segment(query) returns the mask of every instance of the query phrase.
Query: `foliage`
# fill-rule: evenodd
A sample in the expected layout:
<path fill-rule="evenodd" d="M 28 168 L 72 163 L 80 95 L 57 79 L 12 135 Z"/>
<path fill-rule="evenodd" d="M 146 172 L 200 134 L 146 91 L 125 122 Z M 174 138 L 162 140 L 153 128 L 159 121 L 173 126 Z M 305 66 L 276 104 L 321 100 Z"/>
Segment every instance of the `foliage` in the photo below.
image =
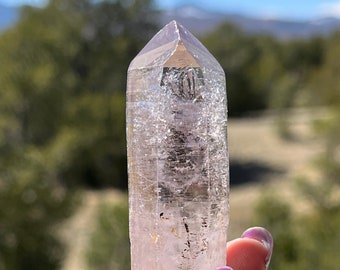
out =
<path fill-rule="evenodd" d="M 302 178 L 297 180 L 297 184 L 298 196 L 304 197 L 310 210 L 297 218 L 292 219 L 290 213 L 290 205 L 280 202 L 275 194 L 268 198 L 263 198 L 259 203 L 257 210 L 257 222 L 268 228 L 273 234 L 275 241 L 275 249 L 271 269 L 309 269 L 313 268 L 318 269 L 338 269 L 340 263 L 340 259 L 337 255 L 340 247 L 340 202 L 339 198 L 340 184 L 340 160 L 339 156 L 340 138 L 340 107 L 336 106 L 337 109 L 333 111 L 332 116 L 328 119 L 319 121 L 316 125 L 320 135 L 324 142 L 324 150 L 316 160 L 316 166 L 320 172 L 320 178 L 315 181 L 310 179 Z"/>
<path fill-rule="evenodd" d="M 320 43 L 320 40 L 314 40 L 312 45 L 323 52 L 318 52 L 319 56 L 311 57 L 312 63 L 306 62 L 304 70 L 309 74 L 305 76 L 307 82 L 305 86 L 310 92 L 308 96 L 312 104 L 327 105 L 331 117 L 316 121 L 314 125 L 316 133 L 323 143 L 323 150 L 314 162 L 320 173 L 319 179 L 315 180 L 303 178 L 297 180 L 298 196 L 305 197 L 309 211 L 297 218 L 292 220 L 290 216 L 290 206 L 279 201 L 275 194 L 268 200 L 264 199 L 259 203 L 258 212 L 258 222 L 273 232 L 276 246 L 271 267 L 273 269 L 290 269 L 295 270 L 312 269 L 338 269 L 340 264 L 338 253 L 340 246 L 340 202 L 339 198 L 340 184 L 340 97 L 340 92 L 337 73 L 340 67 L 336 57 L 340 52 L 339 48 L 340 36 L 336 33 L 328 39 Z M 299 51 L 304 55 L 313 52 L 301 52 L 306 49 L 303 45 Z M 282 245 L 282 240 L 286 240 L 287 246 Z M 287 258 L 287 249 L 292 256 Z"/>
<path fill-rule="evenodd" d="M 89 248 L 87 252 L 87 259 L 90 269 L 100 270 L 109 269 L 113 269 L 130 270 L 130 249 L 128 229 L 128 208 L 126 203 L 119 205 L 113 205 L 105 204 L 101 205 L 98 214 L 97 223 L 94 231 L 91 236 Z"/>
<path fill-rule="evenodd" d="M 16 270 L 23 269 L 57 269 L 63 256 L 63 248 L 62 243 L 57 236 L 60 222 L 69 216 L 74 208 L 74 204 L 78 201 L 73 193 L 64 189 L 56 180 L 55 175 L 56 170 L 59 163 L 58 156 L 53 153 L 44 154 L 33 147 L 15 155 L 7 159 L 2 158 L 0 165 L 0 202 L 1 206 L 0 213 L 0 269 Z"/>
<path fill-rule="evenodd" d="M 281 200 L 270 190 L 270 193 L 264 195 L 259 201 L 256 208 L 256 215 L 255 222 L 268 229 L 274 237 L 274 252 L 271 261 L 271 268 L 277 270 L 291 268 L 299 259 L 300 246 L 294 227 L 294 222 L 292 213 L 289 204 Z"/>
<path fill-rule="evenodd" d="M 261 42 L 261 37 L 254 37 L 243 34 L 239 29 L 232 25 L 228 24 L 223 24 L 215 31 L 204 38 L 203 42 L 218 60 L 224 69 L 227 76 L 227 84 L 230 115 L 238 115 L 246 111 L 261 109 L 265 108 L 266 102 L 266 92 L 271 84 L 271 76 L 276 72 L 275 69 L 267 73 L 267 66 L 263 66 L 263 70 L 258 69 L 257 77 L 261 73 L 262 76 L 266 77 L 266 85 L 269 87 L 263 87 L 259 85 L 258 80 L 254 80 L 255 69 L 260 61 L 277 63 L 276 59 L 275 51 L 269 50 L 269 54 L 266 54 Z M 268 47 L 275 43 L 274 39 L 267 37 L 262 37 L 267 40 Z"/>
<path fill-rule="evenodd" d="M 337 60 L 340 55 L 340 51 L 339 47 L 340 41 L 340 32 L 336 32 L 326 40 L 324 46 L 322 62 L 320 66 L 311 73 L 311 77 L 310 84 L 308 85 L 311 91 L 311 100 L 314 104 L 319 105 L 323 105 L 339 106 L 340 93 L 339 84 L 339 78 L 338 74 L 339 68 L 339 63 Z"/>
<path fill-rule="evenodd" d="M 308 83 L 312 72 L 322 64 L 324 56 L 324 38 L 316 37 L 309 40 L 300 40 L 280 41 L 271 36 L 261 35 L 254 36 L 244 33 L 235 26 L 228 24 L 223 24 L 214 31 L 203 38 L 203 42 L 218 60 L 224 69 L 227 76 L 227 82 L 230 116 L 239 116 L 250 111 L 268 109 L 284 109 L 295 105 L 296 103 L 300 105 L 309 105 L 305 99 Z"/>
<path fill-rule="evenodd" d="M 290 205 L 282 201 L 273 193 L 272 195 L 262 198 L 258 205 L 256 215 L 256 222 L 269 229 L 274 237 L 274 251 L 270 268 L 280 270 L 288 269 L 297 270 L 305 270 L 313 268 L 318 269 L 338 269 L 340 261 L 337 255 L 340 246 L 339 242 L 340 236 L 339 230 L 340 224 L 340 220 L 339 203 L 335 209 L 326 209 L 323 205 L 317 204 L 313 211 L 298 218 L 292 218 Z M 311 197 L 311 202 L 315 203 L 315 198 L 312 192 L 306 190 L 310 188 L 305 187 L 300 189 L 303 195 L 307 195 Z M 327 196 L 327 193 L 323 193 L 322 196 Z M 303 184 L 309 185 L 307 181 Z"/>
<path fill-rule="evenodd" d="M 79 201 L 75 188 L 81 186 L 100 188 L 108 185 L 123 188 L 127 187 L 125 144 L 125 75 L 128 64 L 149 37 L 149 33 L 154 31 L 150 0 L 122 1 L 104 1 L 96 2 L 85 0 L 51 0 L 44 8 L 23 7 L 19 22 L 12 28 L 1 34 L 0 39 L 0 201 L 0 269 L 14 270 L 25 269 L 58 269 L 64 254 L 64 246 L 58 234 L 62 222 L 71 215 Z"/>
<path fill-rule="evenodd" d="M 85 185 L 98 188 L 106 186 L 126 187 L 125 120 L 125 94 L 126 72 L 128 64 L 144 43 L 153 29 L 151 12 L 149 8 L 151 1 L 144 0 L 134 1 L 128 5 L 122 1 L 92 3 L 86 0 L 51 0 L 45 8 L 25 8 L 22 13 L 22 18 L 17 26 L 2 35 L 0 41 L 0 82 L 2 86 L 0 90 L 0 142 L 9 155 L 18 148 L 35 147 L 44 152 L 55 144 L 62 148 L 65 160 L 57 172 L 57 176 L 66 186 Z M 68 136 L 67 145 L 62 145 L 64 136 Z"/>

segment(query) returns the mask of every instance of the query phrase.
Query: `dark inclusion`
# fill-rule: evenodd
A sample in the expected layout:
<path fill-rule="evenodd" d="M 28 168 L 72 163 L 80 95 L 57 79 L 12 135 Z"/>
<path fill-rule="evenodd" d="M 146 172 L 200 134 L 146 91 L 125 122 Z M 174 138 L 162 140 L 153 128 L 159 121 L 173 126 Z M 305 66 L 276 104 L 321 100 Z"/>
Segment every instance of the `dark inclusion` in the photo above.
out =
<path fill-rule="evenodd" d="M 181 68 L 173 67 L 164 67 L 161 82 L 161 86 L 166 88 L 166 90 L 171 92 L 174 95 L 180 99 L 186 101 L 203 101 L 199 90 L 204 86 L 204 82 L 203 73 L 201 68 L 193 67 L 185 67 Z"/>
<path fill-rule="evenodd" d="M 183 130 L 183 127 L 176 126 L 176 121 L 169 123 L 169 133 L 165 142 L 165 149 L 164 166 L 163 171 L 165 176 L 170 180 L 171 184 L 161 182 L 159 185 L 161 197 L 163 201 L 171 202 L 174 196 L 183 197 L 192 196 L 195 194 L 191 194 L 195 188 L 191 191 L 187 188 L 181 188 L 194 176 L 206 177 L 207 173 L 207 169 L 204 165 L 206 146 L 200 143 L 202 139 L 199 135 L 195 135 L 189 131 Z M 204 81 L 202 69 L 197 67 L 185 67 L 181 68 L 173 67 L 164 67 L 161 82 L 161 86 L 167 92 L 176 98 L 178 103 L 194 103 L 204 101 L 200 93 L 204 88 Z M 185 118 L 181 109 L 172 109 L 171 114 L 174 115 L 174 119 L 180 120 Z M 175 192 L 170 186 L 176 186 Z"/>

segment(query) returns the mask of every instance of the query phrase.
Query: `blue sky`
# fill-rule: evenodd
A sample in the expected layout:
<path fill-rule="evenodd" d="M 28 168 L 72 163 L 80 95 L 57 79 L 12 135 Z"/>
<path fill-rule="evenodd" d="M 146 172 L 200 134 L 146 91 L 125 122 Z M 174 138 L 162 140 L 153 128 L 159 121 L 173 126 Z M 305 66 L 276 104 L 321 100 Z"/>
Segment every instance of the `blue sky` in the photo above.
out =
<path fill-rule="evenodd" d="M 181 3 L 191 3 L 206 7 L 208 9 L 230 12 L 240 13 L 265 18 L 287 18 L 300 20 L 317 18 L 327 16 L 340 17 L 340 0 L 210 0 L 188 0 L 184 1 L 178 0 L 158 0 L 159 6 L 162 7 L 173 7 Z"/>
<path fill-rule="evenodd" d="M 175 7 L 181 4 L 193 4 L 201 6 L 211 10 L 223 11 L 227 12 L 238 13 L 265 18 L 284 18 L 302 20 L 330 16 L 340 17 L 340 0 L 155 0 L 158 7 L 163 8 L 168 8 Z M 37 5 L 44 3 L 47 0 L 0 0 L 0 4 L 13 5 L 19 5 L 24 3 L 28 4 Z"/>

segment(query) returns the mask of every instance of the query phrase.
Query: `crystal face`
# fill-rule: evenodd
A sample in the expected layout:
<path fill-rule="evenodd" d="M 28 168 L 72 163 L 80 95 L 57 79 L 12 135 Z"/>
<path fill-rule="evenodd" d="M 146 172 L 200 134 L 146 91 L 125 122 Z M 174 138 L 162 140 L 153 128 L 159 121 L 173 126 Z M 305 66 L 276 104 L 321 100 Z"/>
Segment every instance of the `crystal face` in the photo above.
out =
<path fill-rule="evenodd" d="M 128 72 L 127 95 L 127 128 L 129 191 L 129 207 L 131 254 L 131 270 L 177 270 L 212 269 L 225 264 L 225 253 L 228 218 L 229 166 L 227 146 L 227 109 L 224 71 L 216 60 L 200 42 L 182 26 L 173 20 L 155 35 L 131 63 Z"/>

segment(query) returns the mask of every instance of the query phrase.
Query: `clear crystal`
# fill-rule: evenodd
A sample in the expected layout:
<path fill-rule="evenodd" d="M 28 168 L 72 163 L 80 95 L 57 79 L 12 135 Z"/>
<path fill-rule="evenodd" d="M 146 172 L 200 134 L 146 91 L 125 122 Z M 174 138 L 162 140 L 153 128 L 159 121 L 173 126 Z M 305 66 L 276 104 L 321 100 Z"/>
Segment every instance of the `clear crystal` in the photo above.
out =
<path fill-rule="evenodd" d="M 225 253 L 228 216 L 229 166 L 227 144 L 227 114 L 225 80 L 224 72 L 217 61 L 199 41 L 181 25 L 173 20 L 160 31 L 156 35 L 144 48 L 131 63 L 128 72 L 127 95 L 127 126 L 130 220 L 131 270 L 194 270 L 198 269 L 209 270 L 225 264 Z"/>

